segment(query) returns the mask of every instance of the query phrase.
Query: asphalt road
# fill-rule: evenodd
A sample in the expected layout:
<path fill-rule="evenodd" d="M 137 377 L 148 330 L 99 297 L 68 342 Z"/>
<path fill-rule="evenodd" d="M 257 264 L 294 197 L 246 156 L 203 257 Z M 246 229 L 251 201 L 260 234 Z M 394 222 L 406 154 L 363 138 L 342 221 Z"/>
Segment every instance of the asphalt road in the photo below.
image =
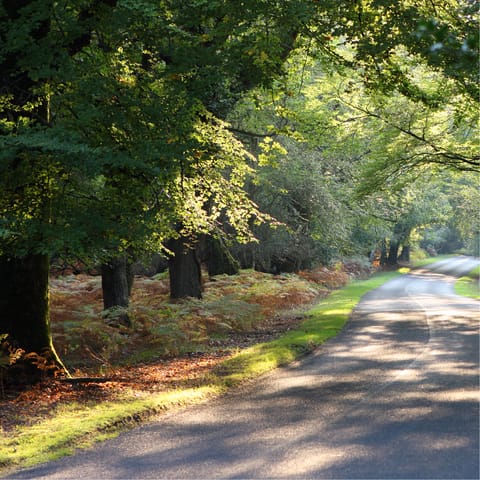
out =
<path fill-rule="evenodd" d="M 479 332 L 480 302 L 456 296 L 453 292 L 454 277 L 466 272 L 480 262 L 466 257 L 437 263 L 425 270 L 397 278 L 365 296 L 342 333 L 302 361 L 263 377 L 253 384 L 211 402 L 162 417 L 160 421 L 141 427 L 78 454 L 19 473 L 11 478 L 139 479 L 288 478 L 342 479 L 431 478 L 479 479 Z"/>

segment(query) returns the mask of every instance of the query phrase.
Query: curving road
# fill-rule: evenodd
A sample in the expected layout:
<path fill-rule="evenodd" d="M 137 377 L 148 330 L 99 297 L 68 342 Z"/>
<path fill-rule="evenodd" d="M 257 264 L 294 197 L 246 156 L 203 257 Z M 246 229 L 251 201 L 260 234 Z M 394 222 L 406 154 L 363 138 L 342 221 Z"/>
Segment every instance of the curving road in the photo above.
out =
<path fill-rule="evenodd" d="M 366 295 L 355 310 L 351 320 L 341 334 L 304 360 L 263 377 L 258 382 L 212 402 L 165 416 L 158 422 L 143 426 L 74 456 L 18 473 L 11 478 L 155 479 L 272 478 L 358 479 L 415 478 L 479 479 L 479 334 L 480 302 L 457 296 L 453 293 L 453 281 L 480 262 L 465 256 L 436 263 L 427 270 L 420 270 L 393 280 Z"/>

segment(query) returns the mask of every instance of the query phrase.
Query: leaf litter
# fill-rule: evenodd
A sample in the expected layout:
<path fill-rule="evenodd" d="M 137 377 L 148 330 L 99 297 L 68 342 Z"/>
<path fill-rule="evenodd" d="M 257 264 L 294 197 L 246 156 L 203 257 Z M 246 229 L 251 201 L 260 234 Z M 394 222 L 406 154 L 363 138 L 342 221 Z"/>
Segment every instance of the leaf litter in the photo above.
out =
<path fill-rule="evenodd" d="M 351 277 L 363 276 L 368 273 L 358 267 L 331 269 L 322 267 L 312 272 L 302 272 L 298 275 L 274 275 L 248 270 L 234 276 L 221 275 L 209 280 L 204 286 L 204 300 L 169 301 L 167 280 L 136 276 L 130 309 L 133 313 L 134 325 L 129 331 L 106 325 L 102 313 L 101 283 L 98 276 L 82 274 L 51 278 L 51 320 L 55 346 L 74 377 L 82 377 L 82 381 L 74 382 L 48 378 L 34 385 L 6 386 L 0 394 L 0 430 L 7 434 L 18 426 L 31 424 L 48 417 L 59 407 L 73 403 L 93 405 L 117 399 L 128 389 L 141 396 L 174 388 L 199 386 L 206 375 L 220 363 L 240 350 L 255 344 L 269 341 L 296 327 L 303 319 L 302 311 L 334 288 L 342 287 Z M 171 324 L 180 325 L 185 334 L 176 342 L 171 342 L 170 349 L 162 348 L 161 342 L 168 343 L 168 332 L 162 337 L 153 334 L 166 317 Z M 235 321 L 235 315 L 243 309 L 247 312 L 243 321 Z M 106 344 L 113 342 L 120 344 L 109 349 L 102 345 L 102 341 Z M 253 315 L 246 309 L 246 305 L 254 306 Z M 214 311 L 219 303 L 224 308 Z M 141 352 L 148 352 L 143 361 Z M 178 332 L 173 328 L 171 334 L 175 336 Z"/>

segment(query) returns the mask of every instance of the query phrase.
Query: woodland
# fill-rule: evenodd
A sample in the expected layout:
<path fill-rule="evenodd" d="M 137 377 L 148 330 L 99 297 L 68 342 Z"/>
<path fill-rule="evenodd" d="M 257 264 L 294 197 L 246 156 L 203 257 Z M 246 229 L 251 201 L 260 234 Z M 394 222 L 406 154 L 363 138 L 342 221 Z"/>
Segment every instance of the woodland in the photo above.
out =
<path fill-rule="evenodd" d="M 144 361 L 171 362 L 185 372 L 213 363 L 229 345 L 251 344 L 291 327 L 276 311 L 311 302 L 354 277 L 409 261 L 411 255 L 458 252 L 479 255 L 480 219 L 478 108 L 479 90 L 479 2 L 470 0 L 348 0 L 102 0 L 98 1 L 2 0 L 0 7 L 0 358 L 2 392 L 25 384 L 111 375 L 116 364 L 141 365 Z M 168 382 L 167 377 L 149 379 L 146 369 L 144 382 Z"/>

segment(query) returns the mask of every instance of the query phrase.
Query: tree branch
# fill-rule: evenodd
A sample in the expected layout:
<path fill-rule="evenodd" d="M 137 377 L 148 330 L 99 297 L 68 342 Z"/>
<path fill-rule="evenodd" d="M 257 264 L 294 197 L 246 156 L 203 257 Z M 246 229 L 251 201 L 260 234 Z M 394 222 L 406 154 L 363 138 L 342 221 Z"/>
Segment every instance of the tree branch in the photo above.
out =
<path fill-rule="evenodd" d="M 425 137 L 425 131 L 421 136 L 414 132 L 409 128 L 403 127 L 394 123 L 377 113 L 371 111 L 361 106 L 348 102 L 340 97 L 339 100 L 350 108 L 357 110 L 373 118 L 376 118 L 387 125 L 431 148 L 433 152 L 426 153 L 423 155 L 432 157 L 421 163 L 433 163 L 449 165 L 459 170 L 480 172 L 480 155 L 469 157 L 463 155 L 446 149 L 432 142 Z M 446 160 L 445 162 L 438 160 L 433 160 L 434 157 L 440 157 Z"/>

